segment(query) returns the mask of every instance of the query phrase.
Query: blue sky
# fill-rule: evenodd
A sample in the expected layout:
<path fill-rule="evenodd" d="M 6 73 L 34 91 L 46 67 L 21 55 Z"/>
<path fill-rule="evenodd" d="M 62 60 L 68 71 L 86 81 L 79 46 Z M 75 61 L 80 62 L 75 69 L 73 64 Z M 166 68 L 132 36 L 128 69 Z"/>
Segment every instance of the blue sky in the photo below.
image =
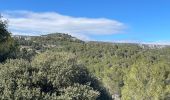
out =
<path fill-rule="evenodd" d="M 168 0 L 40 0 L 1 0 L 0 7 L 0 12 L 9 19 L 9 26 L 14 33 L 19 34 L 22 32 L 28 33 L 32 33 L 34 35 L 39 33 L 37 32 L 41 32 L 41 28 L 43 28 L 45 33 L 55 31 L 73 32 L 72 34 L 78 37 L 85 38 L 90 40 L 113 41 L 128 41 L 151 42 L 169 42 L 170 40 L 170 1 Z M 40 16 L 45 16 L 46 18 L 53 15 L 57 17 L 59 13 L 59 20 L 66 20 L 68 24 L 61 24 L 66 26 L 52 25 L 50 23 L 49 27 L 54 26 L 54 27 L 58 26 L 64 28 L 52 29 L 46 31 L 43 27 L 37 27 L 35 31 L 32 27 L 27 28 L 29 29 L 21 30 L 17 29 L 23 27 L 16 25 L 21 22 L 21 18 L 25 18 L 25 23 L 28 18 L 34 22 L 33 18 L 32 14 Z M 28 15 L 27 17 L 24 17 L 24 14 Z M 92 28 L 87 29 L 89 25 Z M 20 20 L 16 18 L 20 16 Z M 12 24 L 10 25 L 10 19 Z M 52 24 L 54 22 L 50 20 Z M 43 24 L 37 21 L 37 23 Z M 76 29 L 76 26 L 80 26 Z M 28 16 L 32 16 L 31 18 Z M 44 20 L 40 20 L 41 22 Z M 54 18 L 49 17 L 52 19 Z M 88 23 L 91 22 L 91 24 Z M 24 26 L 27 27 L 29 26 Z M 103 26 L 103 30 L 102 29 Z"/>

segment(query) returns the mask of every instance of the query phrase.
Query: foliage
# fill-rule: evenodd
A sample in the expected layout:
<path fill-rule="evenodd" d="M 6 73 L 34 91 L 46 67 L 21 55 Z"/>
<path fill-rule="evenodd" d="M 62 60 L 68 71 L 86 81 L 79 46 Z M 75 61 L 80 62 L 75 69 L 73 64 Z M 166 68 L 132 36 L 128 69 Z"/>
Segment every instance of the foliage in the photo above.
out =
<path fill-rule="evenodd" d="M 102 98 L 102 93 L 100 94 L 102 87 L 99 87 L 99 84 L 95 77 L 91 76 L 91 75 L 84 66 L 76 63 L 76 58 L 71 54 L 63 52 L 60 53 L 48 51 L 39 55 L 38 54 L 30 64 L 28 61 L 22 60 L 8 60 L 5 64 L 1 64 L 0 67 L 0 80 L 1 78 L 0 87 L 0 95 L 1 95 L 0 99 L 20 99 L 28 99 L 26 100 L 34 99 L 43 100 L 41 99 L 48 100 L 63 99 L 63 100 L 67 99 L 82 100 L 90 100 L 98 98 L 98 99 Z"/>
<path fill-rule="evenodd" d="M 16 54 L 15 52 L 17 51 L 17 45 L 13 39 L 12 40 L 11 34 L 7 29 L 7 22 L 3 20 L 2 19 L 0 15 L 0 62 L 2 62 L 6 60 L 8 58 L 14 58 Z"/>
<path fill-rule="evenodd" d="M 116 94 L 123 100 L 170 100 L 170 69 L 169 65 L 170 53 L 170 47 L 168 46 L 151 45 L 114 43 L 96 42 L 84 42 L 69 35 L 56 33 L 57 34 L 52 34 L 40 36 L 16 36 L 14 37 L 17 42 L 20 46 L 20 51 L 18 54 L 17 52 L 18 58 L 23 58 L 20 60 L 11 60 L 4 64 L 0 65 L 2 69 L 0 72 L 2 77 L 1 80 L 7 80 L 3 83 L 1 81 L 2 93 L 5 91 L 6 95 L 13 93 L 9 87 L 14 85 L 4 85 L 7 84 L 21 84 L 19 89 L 17 85 L 15 93 L 23 99 L 24 95 L 27 99 L 35 98 L 42 99 L 73 99 L 78 100 L 80 99 L 85 100 L 90 99 L 107 100 L 111 99 L 110 94 L 114 97 Z M 13 70 L 16 68 L 17 71 Z"/>

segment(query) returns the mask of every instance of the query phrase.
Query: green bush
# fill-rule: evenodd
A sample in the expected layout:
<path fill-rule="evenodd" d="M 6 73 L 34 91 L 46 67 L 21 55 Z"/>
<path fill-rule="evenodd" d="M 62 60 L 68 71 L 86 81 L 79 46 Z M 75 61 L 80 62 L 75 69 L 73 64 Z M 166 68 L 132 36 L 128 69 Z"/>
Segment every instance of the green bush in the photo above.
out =
<path fill-rule="evenodd" d="M 22 59 L 18 60 L 19 59 L 13 60 L 8 60 L 5 64 L 1 64 L 0 67 L 0 99 L 25 100 L 50 100 L 61 99 L 65 100 L 66 98 L 72 100 L 70 99 L 79 100 L 89 100 L 102 99 L 104 94 L 100 93 L 103 89 L 104 88 L 100 87 L 99 83 L 95 77 L 91 76 L 91 75 L 83 65 L 79 64 L 77 64 L 75 56 L 71 54 L 62 52 L 60 53 L 48 51 L 35 57 L 31 63 Z"/>

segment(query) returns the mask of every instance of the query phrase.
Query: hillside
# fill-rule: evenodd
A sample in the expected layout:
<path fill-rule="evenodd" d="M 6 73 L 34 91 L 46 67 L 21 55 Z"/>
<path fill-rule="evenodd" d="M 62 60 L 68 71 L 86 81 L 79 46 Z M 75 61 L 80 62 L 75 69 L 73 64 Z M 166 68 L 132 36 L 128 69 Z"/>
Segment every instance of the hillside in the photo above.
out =
<path fill-rule="evenodd" d="M 153 45 L 139 44 L 118 43 L 96 42 L 95 41 L 89 42 L 84 42 L 69 35 L 56 33 L 57 34 L 52 34 L 40 36 L 28 37 L 22 37 L 18 38 L 18 36 L 13 36 L 18 42 L 22 51 L 25 50 L 23 56 L 19 58 L 22 58 L 31 61 L 34 56 L 45 51 L 49 50 L 52 52 L 66 52 L 74 54 L 76 58 L 80 64 L 84 64 L 90 72 L 97 77 L 97 78 L 111 95 L 121 97 L 122 100 L 142 100 L 141 98 L 148 100 L 170 100 L 170 69 L 169 65 L 170 55 L 170 46 Z M 24 55 L 30 55 L 29 56 Z"/>

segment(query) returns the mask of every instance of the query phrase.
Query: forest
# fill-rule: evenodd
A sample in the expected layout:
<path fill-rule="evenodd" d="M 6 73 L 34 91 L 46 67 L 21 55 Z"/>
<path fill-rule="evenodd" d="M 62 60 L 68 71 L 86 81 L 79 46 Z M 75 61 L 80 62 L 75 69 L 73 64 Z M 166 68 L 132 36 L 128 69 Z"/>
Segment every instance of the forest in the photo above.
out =
<path fill-rule="evenodd" d="M 86 41 L 80 40 L 67 34 L 61 33 L 53 33 L 45 35 L 37 36 L 27 36 L 13 35 L 8 31 L 7 22 L 0 19 L 0 100 L 170 100 L 170 46 L 152 45 L 139 44 L 131 43 L 113 43 L 93 41 Z"/>

